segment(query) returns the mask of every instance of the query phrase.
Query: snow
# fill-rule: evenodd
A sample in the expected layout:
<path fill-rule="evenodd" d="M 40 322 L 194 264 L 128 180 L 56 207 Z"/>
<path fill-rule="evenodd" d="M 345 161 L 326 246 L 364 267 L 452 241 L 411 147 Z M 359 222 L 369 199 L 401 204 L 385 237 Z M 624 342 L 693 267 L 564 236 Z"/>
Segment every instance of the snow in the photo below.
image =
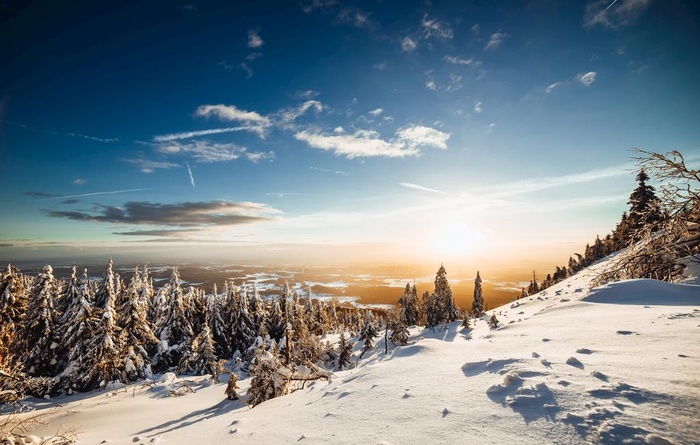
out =
<path fill-rule="evenodd" d="M 32 427 L 27 433 L 43 437 L 73 428 L 79 431 L 79 443 L 140 444 L 232 443 L 383 444 L 465 443 L 572 444 L 600 443 L 697 444 L 700 437 L 700 291 L 697 279 L 683 285 L 646 280 L 629 280 L 592 289 L 590 282 L 606 262 L 601 262 L 538 294 L 490 311 L 465 330 L 456 322 L 431 329 L 412 328 L 410 345 L 390 348 L 385 355 L 383 338 L 357 362 L 362 345 L 355 337 L 354 368 L 335 372 L 328 381 L 310 382 L 292 394 L 265 402 L 250 410 L 245 404 L 248 378 L 239 380 L 241 400 L 232 401 L 225 399 L 226 375 L 218 385 L 208 377 L 178 377 L 171 373 L 157 377 L 157 382 L 115 387 L 108 383 L 106 390 L 30 402 L 35 411 L 20 416 L 42 415 L 43 424 Z M 486 322 L 494 312 L 502 324 L 491 330 Z"/>

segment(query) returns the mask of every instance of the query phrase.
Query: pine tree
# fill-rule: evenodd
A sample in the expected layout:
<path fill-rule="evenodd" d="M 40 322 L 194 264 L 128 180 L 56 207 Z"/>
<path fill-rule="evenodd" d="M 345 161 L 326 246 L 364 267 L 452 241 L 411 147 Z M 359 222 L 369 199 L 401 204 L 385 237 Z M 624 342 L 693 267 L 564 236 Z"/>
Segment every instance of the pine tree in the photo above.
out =
<path fill-rule="evenodd" d="M 360 356 L 361 359 L 364 353 L 373 348 L 373 344 L 374 340 L 378 335 L 378 331 L 376 326 L 373 320 L 371 311 L 367 311 L 365 322 L 360 334 L 360 339 L 363 343 L 363 350 Z"/>
<path fill-rule="evenodd" d="M 238 400 L 239 396 L 236 390 L 240 388 L 237 386 L 238 378 L 234 372 L 230 372 L 229 377 L 225 391 L 226 396 L 230 400 Z"/>
<path fill-rule="evenodd" d="M 219 384 L 219 377 L 223 371 L 223 367 L 216 356 L 214 343 L 210 328 L 205 325 L 202 330 L 193 341 L 191 346 L 183 355 L 178 370 L 178 374 L 191 373 L 195 375 L 200 375 L 211 374 L 214 382 Z"/>
<path fill-rule="evenodd" d="M 391 320 L 391 341 L 396 345 L 407 345 L 409 340 L 409 331 L 405 321 L 406 319 L 403 308 L 399 308 L 398 313 L 394 313 L 390 316 Z M 389 328 L 387 325 L 387 331 Z"/>
<path fill-rule="evenodd" d="M 418 324 L 420 320 L 417 292 L 415 285 L 411 288 L 410 284 L 407 283 L 404 292 L 403 296 L 399 299 L 399 303 L 402 309 L 402 315 L 404 324 L 408 326 L 414 326 Z"/>
<path fill-rule="evenodd" d="M 436 297 L 441 303 L 442 312 L 439 317 L 439 322 L 445 322 L 449 323 L 459 319 L 459 310 L 455 304 L 450 286 L 446 276 L 446 270 L 442 264 L 436 275 L 435 282 L 435 293 Z"/>
<path fill-rule="evenodd" d="M 188 306 L 180 284 L 180 277 L 177 267 L 174 267 L 169 281 L 162 293 L 163 302 L 161 317 L 157 325 L 157 335 L 160 341 L 159 350 L 154 359 L 157 372 L 162 372 L 171 367 L 178 365 L 184 351 L 191 343 L 195 335 L 191 320 L 192 310 Z"/>
<path fill-rule="evenodd" d="M 206 323 L 210 327 L 212 336 L 216 346 L 216 354 L 220 357 L 227 357 L 230 353 L 230 346 L 228 342 L 227 329 L 222 312 L 222 299 L 219 298 L 215 282 L 213 286 L 212 294 L 208 295 L 206 303 L 207 307 Z"/>
<path fill-rule="evenodd" d="M 278 342 L 285 336 L 286 324 L 284 315 L 281 309 L 280 301 L 276 299 L 273 304 L 266 322 L 267 331 L 270 338 Z"/>
<path fill-rule="evenodd" d="M 350 367 L 352 363 L 351 358 L 354 346 L 354 342 L 350 341 L 346 339 L 344 329 L 341 333 L 339 344 L 337 349 L 338 357 L 338 369 L 341 370 L 345 367 Z"/>
<path fill-rule="evenodd" d="M 43 268 L 36 286 L 29 300 L 27 314 L 26 327 L 23 334 L 23 338 L 26 343 L 26 348 L 28 352 L 27 363 L 27 372 L 34 376 L 53 376 L 58 370 L 58 342 L 56 326 L 57 314 L 53 306 L 59 292 L 57 283 L 53 275 L 53 268 L 48 265 Z"/>
<path fill-rule="evenodd" d="M 636 177 L 639 186 L 631 193 L 628 203 L 630 206 L 629 218 L 631 227 L 633 240 L 638 241 L 642 236 L 639 231 L 647 225 L 653 225 L 661 221 L 661 214 L 659 209 L 660 201 L 656 196 L 654 187 L 647 184 L 649 178 L 644 169 L 640 169 Z"/>
<path fill-rule="evenodd" d="M 116 300 L 118 282 L 113 271 L 113 261 L 110 259 L 105 269 L 102 279 L 99 284 L 96 292 L 94 296 L 94 306 L 101 309 L 105 307 L 106 301 L 111 299 L 113 305 Z"/>
<path fill-rule="evenodd" d="M 272 351 L 266 351 L 262 346 L 257 348 L 253 359 L 250 366 L 250 386 L 248 390 L 248 398 L 246 402 L 249 406 L 254 407 L 267 400 L 286 394 L 288 389 L 285 373 L 278 357 Z"/>
<path fill-rule="evenodd" d="M 254 343 L 257 332 L 254 325 L 254 321 L 249 312 L 247 294 L 244 286 L 239 294 L 239 297 L 232 300 L 235 306 L 231 309 L 234 311 L 233 318 L 233 323 L 231 327 L 231 343 L 233 352 L 237 351 L 243 355 L 247 355 L 249 349 Z"/>
<path fill-rule="evenodd" d="M 477 273 L 474 284 L 473 302 L 472 307 L 472 312 L 473 316 L 478 318 L 482 316 L 484 312 L 484 300 L 482 290 L 482 281 L 478 270 Z"/>
<path fill-rule="evenodd" d="M 124 372 L 123 381 L 131 382 L 151 377 L 150 353 L 158 343 L 158 339 L 153 332 L 147 317 L 147 304 L 142 297 L 144 284 L 136 266 L 130 283 L 120 296 L 117 306 L 117 310 L 120 315 L 119 322 L 121 329 L 119 340 Z"/>

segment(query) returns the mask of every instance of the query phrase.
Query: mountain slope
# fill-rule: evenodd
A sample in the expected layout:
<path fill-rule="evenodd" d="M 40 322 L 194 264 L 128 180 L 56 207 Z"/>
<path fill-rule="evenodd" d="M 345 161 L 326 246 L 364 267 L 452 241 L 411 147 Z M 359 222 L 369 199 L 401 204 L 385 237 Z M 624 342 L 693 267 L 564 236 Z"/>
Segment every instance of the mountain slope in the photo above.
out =
<path fill-rule="evenodd" d="M 318 381 L 288 396 L 271 400 L 249 410 L 243 400 L 230 402 L 224 398 L 225 383 L 214 385 L 206 378 L 168 379 L 151 387 L 136 386 L 36 403 L 47 424 L 36 427 L 31 433 L 47 435 L 73 426 L 81 431 L 80 443 L 235 443 L 258 444 L 282 443 L 413 444 L 436 443 L 611 443 L 693 444 L 700 435 L 700 286 L 662 283 L 651 280 L 631 280 L 590 290 L 590 283 L 605 260 L 539 294 L 490 311 L 502 322 L 497 329 L 489 329 L 484 318 L 465 331 L 456 322 L 433 331 L 413 328 L 410 345 L 384 351 L 383 340 L 351 370 L 336 372 L 330 382 Z M 248 382 L 244 379 L 240 393 L 244 394 Z"/>

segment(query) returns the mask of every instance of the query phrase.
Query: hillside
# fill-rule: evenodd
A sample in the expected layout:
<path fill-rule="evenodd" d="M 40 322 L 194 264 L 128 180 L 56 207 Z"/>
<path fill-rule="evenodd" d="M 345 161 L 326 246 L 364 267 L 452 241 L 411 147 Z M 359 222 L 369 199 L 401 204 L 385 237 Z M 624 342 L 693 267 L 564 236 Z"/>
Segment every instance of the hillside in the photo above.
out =
<path fill-rule="evenodd" d="M 605 260 L 536 295 L 490 311 L 502 322 L 497 329 L 489 329 L 484 318 L 465 331 L 457 321 L 434 331 L 412 328 L 411 344 L 384 352 L 383 337 L 374 350 L 365 354 L 354 369 L 335 372 L 330 381 L 317 381 L 290 395 L 270 400 L 250 410 L 244 402 L 248 379 L 240 381 L 242 400 L 229 402 L 224 395 L 225 383 L 213 384 L 207 377 L 177 378 L 168 373 L 157 383 L 30 402 L 35 411 L 21 415 L 22 419 L 41 414 L 42 425 L 30 426 L 30 433 L 40 436 L 74 429 L 79 432 L 79 443 L 92 444 L 204 443 L 401 444 L 447 443 L 607 443 L 694 444 L 700 435 L 700 286 L 697 276 L 680 285 L 647 280 L 630 280 L 592 289 L 589 282 L 605 264 Z"/>

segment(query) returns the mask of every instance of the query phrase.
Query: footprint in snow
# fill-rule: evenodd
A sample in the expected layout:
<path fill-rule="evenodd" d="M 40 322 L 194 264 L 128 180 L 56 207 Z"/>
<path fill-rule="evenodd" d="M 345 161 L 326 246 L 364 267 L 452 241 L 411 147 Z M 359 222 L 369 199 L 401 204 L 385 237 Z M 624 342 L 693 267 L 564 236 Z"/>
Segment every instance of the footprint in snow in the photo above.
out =
<path fill-rule="evenodd" d="M 572 356 L 573 357 L 569 357 L 566 361 L 566 364 L 580 369 L 584 369 L 584 367 L 583 363 L 578 360 L 577 358 Z"/>
<path fill-rule="evenodd" d="M 548 338 L 544 338 L 543 337 L 542 342 L 548 342 L 551 340 Z"/>
<path fill-rule="evenodd" d="M 619 335 L 639 335 L 639 334 L 633 331 L 621 330 L 619 330 L 615 332 Z"/>

